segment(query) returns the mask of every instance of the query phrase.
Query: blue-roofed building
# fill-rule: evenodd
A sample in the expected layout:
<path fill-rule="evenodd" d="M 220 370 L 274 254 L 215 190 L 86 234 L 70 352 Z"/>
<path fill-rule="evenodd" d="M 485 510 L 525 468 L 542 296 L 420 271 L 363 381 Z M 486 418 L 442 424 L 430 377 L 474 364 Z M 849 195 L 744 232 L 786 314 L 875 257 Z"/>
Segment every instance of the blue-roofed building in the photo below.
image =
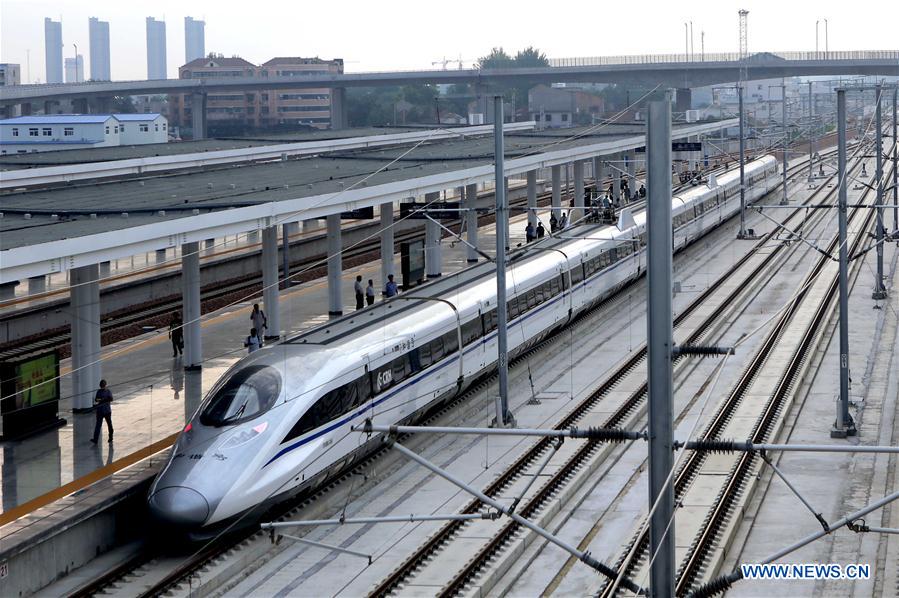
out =
<path fill-rule="evenodd" d="M 168 126 L 165 117 L 155 114 L 94 114 L 82 115 L 70 114 L 23 116 L 0 121 L 0 155 L 126 145 L 167 142 Z"/>
<path fill-rule="evenodd" d="M 168 120 L 159 113 L 135 113 L 133 114 L 119 114 L 113 115 L 119 120 L 120 140 L 120 145 L 133 145 L 153 143 L 166 143 L 168 139 Z"/>

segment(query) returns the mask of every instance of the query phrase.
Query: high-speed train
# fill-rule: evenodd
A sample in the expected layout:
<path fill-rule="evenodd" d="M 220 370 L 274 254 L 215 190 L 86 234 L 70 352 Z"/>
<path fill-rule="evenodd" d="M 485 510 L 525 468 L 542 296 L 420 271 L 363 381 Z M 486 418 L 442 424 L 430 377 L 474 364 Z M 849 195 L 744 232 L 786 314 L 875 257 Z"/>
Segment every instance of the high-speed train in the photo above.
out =
<path fill-rule="evenodd" d="M 151 486 L 147 502 L 155 518 L 198 538 L 229 526 L 255 522 L 271 506 L 319 484 L 355 462 L 376 446 L 381 439 L 350 430 L 370 417 L 375 424 L 410 424 L 496 368 L 496 289 L 494 265 L 482 263 L 262 349 L 242 358 L 217 381 L 178 438 L 166 465 Z M 574 227 L 512 252 L 507 266 L 508 344 L 510 359 L 645 271 L 645 213 L 640 213 L 630 229 L 595 225 Z M 716 185 L 695 187 L 671 199 L 675 251 L 697 239 L 739 210 L 739 172 L 720 174 Z M 746 164 L 747 201 L 757 200 L 779 183 L 775 158 L 766 156 Z"/>

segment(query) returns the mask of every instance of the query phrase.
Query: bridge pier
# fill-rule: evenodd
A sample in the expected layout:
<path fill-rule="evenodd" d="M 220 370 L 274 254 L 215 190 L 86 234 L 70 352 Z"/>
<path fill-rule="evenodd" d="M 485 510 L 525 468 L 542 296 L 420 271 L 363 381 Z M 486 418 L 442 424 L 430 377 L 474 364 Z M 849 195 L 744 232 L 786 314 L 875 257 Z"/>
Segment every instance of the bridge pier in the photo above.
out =
<path fill-rule="evenodd" d="M 101 114 L 107 114 L 112 112 L 112 97 L 96 97 L 85 101 L 84 113 Z"/>
<path fill-rule="evenodd" d="M 330 96 L 331 100 L 330 112 L 331 120 L 331 130 L 339 130 L 348 128 L 348 124 L 346 100 L 346 89 L 342 87 L 332 88 Z"/>
<path fill-rule="evenodd" d="M 76 98 L 72 100 L 72 107 L 73 113 L 80 114 L 89 114 L 89 103 L 87 98 Z"/>
<path fill-rule="evenodd" d="M 677 88 L 675 101 L 674 112 L 685 112 L 691 108 L 692 90 L 688 88 Z"/>
<path fill-rule="evenodd" d="M 207 135 L 207 117 L 206 113 L 207 97 L 207 93 L 192 93 L 191 99 L 192 135 L 193 140 L 205 139 Z"/>

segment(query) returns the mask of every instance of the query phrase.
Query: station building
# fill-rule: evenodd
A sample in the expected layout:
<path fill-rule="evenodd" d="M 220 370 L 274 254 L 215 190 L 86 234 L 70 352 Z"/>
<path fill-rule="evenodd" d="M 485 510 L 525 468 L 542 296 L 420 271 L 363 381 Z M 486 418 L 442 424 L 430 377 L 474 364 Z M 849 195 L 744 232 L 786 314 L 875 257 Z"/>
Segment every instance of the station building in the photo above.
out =
<path fill-rule="evenodd" d="M 113 146 L 166 143 L 168 135 L 168 123 L 164 116 L 155 113 L 147 114 L 107 114 L 85 115 L 66 114 L 25 116 L 0 120 L 0 154 L 4 155 L 74 149 L 84 149 Z"/>

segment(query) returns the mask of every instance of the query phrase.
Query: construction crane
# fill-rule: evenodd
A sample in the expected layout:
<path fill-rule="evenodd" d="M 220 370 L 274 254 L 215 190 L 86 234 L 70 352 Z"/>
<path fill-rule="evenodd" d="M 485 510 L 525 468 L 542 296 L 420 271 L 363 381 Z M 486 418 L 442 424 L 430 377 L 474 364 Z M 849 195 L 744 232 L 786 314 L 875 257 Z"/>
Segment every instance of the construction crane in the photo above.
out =
<path fill-rule="evenodd" d="M 461 70 L 464 68 L 464 63 L 471 61 L 463 60 L 461 56 L 457 59 L 448 59 L 445 57 L 441 60 L 435 61 L 431 63 L 433 66 L 440 65 L 442 66 L 442 70 L 447 70 L 448 64 L 454 63 L 458 63 L 458 69 Z"/>

